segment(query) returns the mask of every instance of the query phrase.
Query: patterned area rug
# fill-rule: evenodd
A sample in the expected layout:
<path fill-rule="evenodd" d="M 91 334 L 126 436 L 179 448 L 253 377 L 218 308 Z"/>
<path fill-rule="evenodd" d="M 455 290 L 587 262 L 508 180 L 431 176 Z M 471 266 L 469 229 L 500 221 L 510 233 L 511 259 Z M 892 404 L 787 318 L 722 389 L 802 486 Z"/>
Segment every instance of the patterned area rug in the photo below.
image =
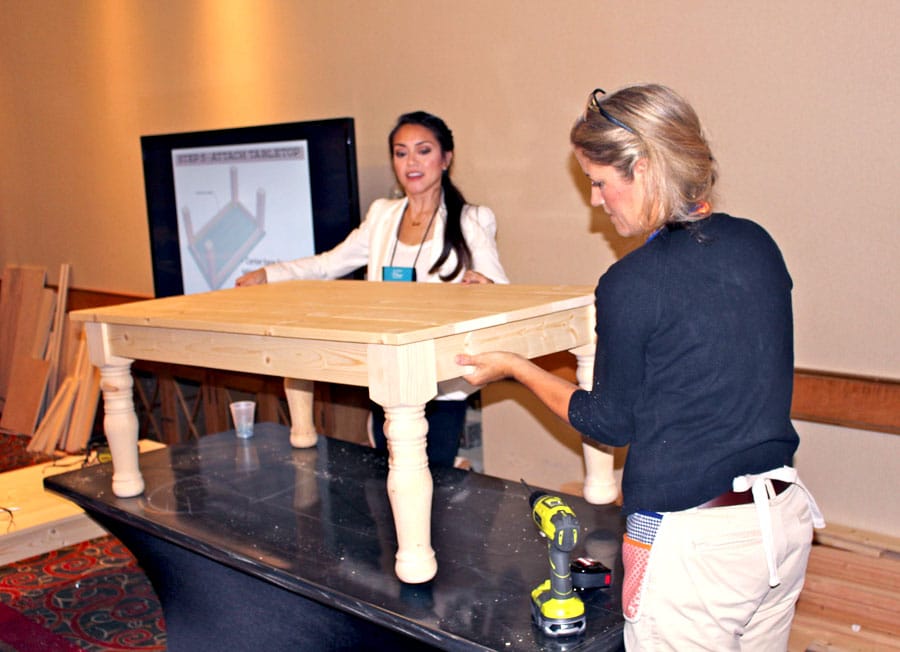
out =
<path fill-rule="evenodd" d="M 0 433 L 0 473 L 28 466 L 53 460 L 53 456 L 40 453 L 34 453 L 27 451 L 27 447 L 31 440 L 29 436 L 23 435 Z"/>
<path fill-rule="evenodd" d="M 131 554 L 115 537 L 106 536 L 0 568 L 0 602 L 8 608 L 0 610 L 0 651 L 60 650 L 75 649 L 97 651 L 166 650 L 165 626 L 161 608 L 151 585 Z"/>

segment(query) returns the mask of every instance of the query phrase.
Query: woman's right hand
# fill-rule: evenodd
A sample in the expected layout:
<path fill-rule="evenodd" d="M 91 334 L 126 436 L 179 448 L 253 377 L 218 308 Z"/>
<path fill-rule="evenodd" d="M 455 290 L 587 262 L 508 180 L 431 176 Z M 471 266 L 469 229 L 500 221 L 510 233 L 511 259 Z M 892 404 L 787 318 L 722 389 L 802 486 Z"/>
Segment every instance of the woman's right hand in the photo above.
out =
<path fill-rule="evenodd" d="M 496 351 L 483 353 L 476 355 L 458 354 L 455 359 L 457 364 L 467 368 L 462 376 L 466 381 L 473 385 L 478 386 L 513 376 L 515 365 L 519 364 L 524 361 L 521 357 L 513 353 Z"/>
<path fill-rule="evenodd" d="M 243 275 L 236 279 L 235 284 L 236 287 L 250 286 L 254 285 L 267 284 L 267 278 L 265 268 L 259 268 Z"/>

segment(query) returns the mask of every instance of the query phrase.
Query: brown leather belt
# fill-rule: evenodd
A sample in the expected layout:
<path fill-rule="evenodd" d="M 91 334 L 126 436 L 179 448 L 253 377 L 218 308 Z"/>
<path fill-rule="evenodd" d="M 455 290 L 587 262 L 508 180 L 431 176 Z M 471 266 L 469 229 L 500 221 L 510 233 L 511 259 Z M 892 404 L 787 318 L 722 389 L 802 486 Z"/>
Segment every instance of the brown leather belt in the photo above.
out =
<path fill-rule="evenodd" d="M 743 492 L 728 491 L 700 505 L 699 508 L 707 508 L 742 505 L 749 504 L 754 502 L 751 489 Z M 772 479 L 771 482 L 776 496 L 780 494 L 793 484 L 780 480 Z"/>

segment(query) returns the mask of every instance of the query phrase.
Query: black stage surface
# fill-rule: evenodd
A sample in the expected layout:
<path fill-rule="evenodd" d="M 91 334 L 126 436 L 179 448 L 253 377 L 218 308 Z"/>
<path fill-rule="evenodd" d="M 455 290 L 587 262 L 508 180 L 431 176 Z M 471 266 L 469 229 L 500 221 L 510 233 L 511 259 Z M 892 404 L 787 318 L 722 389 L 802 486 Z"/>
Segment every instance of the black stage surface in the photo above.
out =
<path fill-rule="evenodd" d="M 433 470 L 432 543 L 438 560 L 438 576 L 424 585 L 405 585 L 394 576 L 395 532 L 386 489 L 387 457 L 367 448 L 321 436 L 315 449 L 292 449 L 286 426 L 257 423 L 253 439 L 238 440 L 232 430 L 139 456 L 146 487 L 143 496 L 117 499 L 111 492 L 111 467 L 107 463 L 45 478 L 45 487 L 74 501 L 132 550 L 159 594 L 165 616 L 170 650 L 558 650 L 622 650 L 620 539 L 625 527 L 617 506 L 592 506 L 579 497 L 564 496 L 580 520 L 583 536 L 572 556 L 592 556 L 613 569 L 612 588 L 585 591 L 587 629 L 580 637 L 551 639 L 530 622 L 530 592 L 549 576 L 547 546 L 531 519 L 528 490 L 520 483 L 455 469 Z"/>

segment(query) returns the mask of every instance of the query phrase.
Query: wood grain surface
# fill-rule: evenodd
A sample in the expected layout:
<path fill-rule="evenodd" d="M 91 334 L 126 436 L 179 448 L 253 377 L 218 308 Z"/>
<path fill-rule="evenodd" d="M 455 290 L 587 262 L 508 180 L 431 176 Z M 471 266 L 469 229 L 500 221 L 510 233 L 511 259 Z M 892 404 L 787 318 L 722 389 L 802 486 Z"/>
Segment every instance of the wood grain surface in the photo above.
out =
<path fill-rule="evenodd" d="M 69 313 L 72 319 L 116 324 L 255 335 L 400 345 L 483 328 L 565 309 L 594 305 L 593 287 L 584 286 L 474 285 L 415 283 L 373 283 L 347 280 L 343 281 L 292 281 L 136 302 Z"/>

